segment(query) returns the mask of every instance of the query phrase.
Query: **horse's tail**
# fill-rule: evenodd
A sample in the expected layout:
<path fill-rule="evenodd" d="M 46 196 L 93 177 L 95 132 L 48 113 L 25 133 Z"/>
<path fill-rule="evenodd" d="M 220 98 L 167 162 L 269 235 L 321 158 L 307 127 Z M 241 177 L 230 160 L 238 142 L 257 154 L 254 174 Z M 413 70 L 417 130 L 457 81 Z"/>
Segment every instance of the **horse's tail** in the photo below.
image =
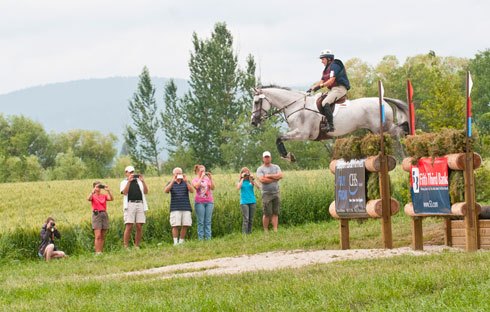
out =
<path fill-rule="evenodd" d="M 396 99 L 388 98 L 384 97 L 384 100 L 390 104 L 394 105 L 396 108 L 396 115 L 397 121 L 396 125 L 401 128 L 402 128 L 404 132 L 409 133 L 409 107 L 407 103 L 403 101 Z"/>

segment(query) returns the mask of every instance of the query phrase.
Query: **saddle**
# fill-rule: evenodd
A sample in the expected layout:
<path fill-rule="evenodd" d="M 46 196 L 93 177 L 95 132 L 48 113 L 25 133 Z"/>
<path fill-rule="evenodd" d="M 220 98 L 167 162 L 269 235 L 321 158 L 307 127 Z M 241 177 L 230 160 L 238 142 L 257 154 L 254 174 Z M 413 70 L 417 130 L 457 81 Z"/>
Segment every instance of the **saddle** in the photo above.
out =
<path fill-rule="evenodd" d="M 343 96 L 337 99 L 332 103 L 330 105 L 331 110 L 333 113 L 336 104 L 341 104 L 345 103 L 346 99 L 346 95 Z M 324 93 L 316 101 L 317 108 L 321 113 L 322 103 L 325 98 L 326 98 L 327 94 L 328 93 Z"/>

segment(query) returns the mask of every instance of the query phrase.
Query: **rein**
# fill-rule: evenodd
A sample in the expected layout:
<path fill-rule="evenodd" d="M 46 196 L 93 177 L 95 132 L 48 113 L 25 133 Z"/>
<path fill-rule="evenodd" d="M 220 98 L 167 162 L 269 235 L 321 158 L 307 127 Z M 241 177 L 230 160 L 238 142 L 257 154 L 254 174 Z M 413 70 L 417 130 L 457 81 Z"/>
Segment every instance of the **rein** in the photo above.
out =
<path fill-rule="evenodd" d="M 276 110 L 273 112 L 269 114 L 265 109 L 263 109 L 262 105 L 264 98 L 268 103 L 269 101 L 270 106 L 273 107 L 272 103 L 262 92 L 262 90 L 260 90 L 259 99 L 259 107 L 258 109 L 253 111 L 252 115 L 259 111 L 261 112 L 264 111 L 265 113 L 262 117 L 261 115 L 261 120 L 265 120 L 270 118 L 278 114 L 283 113 L 285 121 L 287 122 L 288 118 L 292 115 L 303 110 L 307 110 L 318 114 L 322 114 L 319 112 L 306 107 L 306 102 L 307 96 L 306 94 L 303 96 L 293 101 L 280 109 Z M 287 115 L 286 114 L 285 110 L 289 107 L 301 100 L 303 97 L 304 99 L 303 106 L 300 108 Z"/>

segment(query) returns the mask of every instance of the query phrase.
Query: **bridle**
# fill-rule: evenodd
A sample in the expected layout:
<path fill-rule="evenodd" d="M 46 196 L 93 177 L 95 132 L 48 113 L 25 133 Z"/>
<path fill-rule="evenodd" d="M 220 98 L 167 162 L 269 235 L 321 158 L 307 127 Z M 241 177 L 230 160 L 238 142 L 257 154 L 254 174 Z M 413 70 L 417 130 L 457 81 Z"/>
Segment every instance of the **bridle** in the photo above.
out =
<path fill-rule="evenodd" d="M 320 114 L 322 114 L 319 112 L 306 107 L 307 94 L 291 102 L 285 106 L 280 109 L 278 109 L 271 113 L 267 113 L 269 112 L 263 108 L 263 100 L 265 100 L 269 103 L 271 107 L 273 107 L 272 103 L 265 95 L 260 88 L 260 90 L 256 92 L 255 96 L 259 96 L 258 104 L 258 108 L 251 112 L 252 118 L 255 113 L 260 112 L 260 120 L 262 121 L 270 118 L 278 114 L 283 113 L 284 117 L 283 117 L 287 124 L 288 122 L 288 118 L 292 115 L 302 110 L 307 110 Z M 302 99 L 304 99 L 303 106 L 298 109 L 287 115 L 286 114 L 285 110 L 291 106 L 296 103 Z M 262 110 L 265 113 L 262 116 Z"/>

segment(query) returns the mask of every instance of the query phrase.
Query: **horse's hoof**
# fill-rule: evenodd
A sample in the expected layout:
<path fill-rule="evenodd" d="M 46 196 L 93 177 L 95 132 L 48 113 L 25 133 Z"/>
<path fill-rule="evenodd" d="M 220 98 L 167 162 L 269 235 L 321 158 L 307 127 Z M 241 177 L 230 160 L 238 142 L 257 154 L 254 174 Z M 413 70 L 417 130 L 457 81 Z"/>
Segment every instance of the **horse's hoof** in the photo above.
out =
<path fill-rule="evenodd" d="M 287 159 L 291 162 L 295 162 L 296 160 L 296 159 L 295 155 L 291 152 L 289 152 L 287 156 Z"/>

